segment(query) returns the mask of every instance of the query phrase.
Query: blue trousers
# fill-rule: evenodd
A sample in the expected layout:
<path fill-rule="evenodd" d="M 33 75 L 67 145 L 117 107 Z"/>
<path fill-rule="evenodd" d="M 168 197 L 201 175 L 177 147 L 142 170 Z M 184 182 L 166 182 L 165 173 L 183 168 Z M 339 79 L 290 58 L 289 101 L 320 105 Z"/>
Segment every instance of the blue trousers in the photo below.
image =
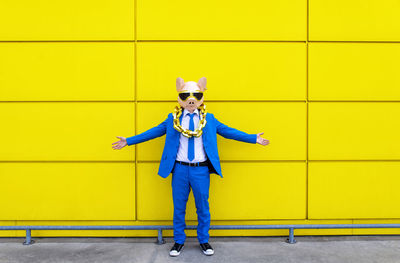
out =
<path fill-rule="evenodd" d="M 197 231 L 197 236 L 199 243 L 204 243 L 208 242 L 209 238 L 210 219 L 209 204 L 208 200 L 209 198 L 210 176 L 208 166 L 189 166 L 175 163 L 172 176 L 172 189 L 174 209 L 173 219 L 174 237 L 174 241 L 180 244 L 184 244 L 186 237 L 184 230 L 186 226 L 185 219 L 187 201 L 191 189 L 192 189 L 195 201 L 198 222 Z"/>

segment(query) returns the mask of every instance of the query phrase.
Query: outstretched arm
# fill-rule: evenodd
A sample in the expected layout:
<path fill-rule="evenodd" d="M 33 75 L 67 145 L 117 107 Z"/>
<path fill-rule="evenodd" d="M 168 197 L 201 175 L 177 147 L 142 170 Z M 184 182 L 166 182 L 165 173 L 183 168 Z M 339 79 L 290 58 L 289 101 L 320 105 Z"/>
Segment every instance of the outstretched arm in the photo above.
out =
<path fill-rule="evenodd" d="M 150 140 L 161 136 L 165 134 L 166 132 L 166 126 L 168 118 L 155 127 L 152 128 L 144 132 L 134 136 L 126 138 L 127 144 L 129 146 L 135 144 L 136 144 Z"/>
<path fill-rule="evenodd" d="M 220 122 L 216 119 L 215 119 L 217 123 L 217 133 L 226 138 L 251 143 L 257 143 L 265 146 L 265 145 L 269 144 L 269 140 L 265 139 L 260 136 L 264 133 L 253 134 L 249 134 L 239 130 L 230 127 Z"/>
<path fill-rule="evenodd" d="M 216 129 L 217 127 L 217 133 L 222 136 L 226 138 L 249 143 L 256 143 L 257 141 L 257 134 L 249 134 L 245 132 L 230 127 L 220 122 L 216 119 L 215 119 L 217 124 Z"/>
<path fill-rule="evenodd" d="M 150 140 L 163 135 L 166 133 L 166 127 L 168 118 L 167 116 L 167 119 L 155 127 L 152 128 L 144 132 L 134 136 L 126 138 L 121 136 L 116 136 L 121 140 L 116 142 L 112 143 L 112 148 L 115 149 L 120 149 L 126 146 L 126 145 L 130 146 L 131 145 L 136 144 Z"/>

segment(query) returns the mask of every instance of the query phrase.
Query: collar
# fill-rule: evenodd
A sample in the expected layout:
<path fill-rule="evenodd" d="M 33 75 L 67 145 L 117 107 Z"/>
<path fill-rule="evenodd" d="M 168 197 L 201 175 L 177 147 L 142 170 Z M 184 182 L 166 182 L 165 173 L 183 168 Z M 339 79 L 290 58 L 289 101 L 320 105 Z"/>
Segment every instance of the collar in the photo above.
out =
<path fill-rule="evenodd" d="M 184 109 L 183 114 L 183 116 L 185 116 L 189 113 L 191 113 L 186 109 Z M 198 116 L 199 114 L 199 113 L 198 109 L 195 109 L 193 113 L 197 114 Z"/>

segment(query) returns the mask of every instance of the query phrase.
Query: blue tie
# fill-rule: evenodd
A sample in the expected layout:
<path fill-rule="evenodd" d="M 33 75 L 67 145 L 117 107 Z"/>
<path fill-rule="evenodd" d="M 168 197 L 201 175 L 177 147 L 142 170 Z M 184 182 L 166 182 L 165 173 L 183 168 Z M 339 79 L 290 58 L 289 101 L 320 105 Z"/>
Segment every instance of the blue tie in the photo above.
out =
<path fill-rule="evenodd" d="M 194 136 L 193 136 L 189 138 L 188 145 L 188 158 L 191 162 L 194 158 Z M 195 113 L 188 113 L 190 117 L 189 126 L 189 130 L 194 131 L 194 122 L 193 117 Z"/>

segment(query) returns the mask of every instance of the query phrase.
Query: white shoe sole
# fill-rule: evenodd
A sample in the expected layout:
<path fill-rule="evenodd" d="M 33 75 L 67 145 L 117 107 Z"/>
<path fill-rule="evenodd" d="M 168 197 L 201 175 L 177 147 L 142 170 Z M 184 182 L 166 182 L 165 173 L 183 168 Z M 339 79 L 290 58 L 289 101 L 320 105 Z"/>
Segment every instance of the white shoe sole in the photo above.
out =
<path fill-rule="evenodd" d="M 210 256 L 214 254 L 214 251 L 213 250 L 209 250 L 209 249 L 205 251 L 203 250 L 202 250 L 205 255 Z"/>
<path fill-rule="evenodd" d="M 179 252 L 175 250 L 169 252 L 169 255 L 173 257 L 176 257 L 180 255 L 180 254 L 184 248 L 183 246 L 180 252 Z"/>

